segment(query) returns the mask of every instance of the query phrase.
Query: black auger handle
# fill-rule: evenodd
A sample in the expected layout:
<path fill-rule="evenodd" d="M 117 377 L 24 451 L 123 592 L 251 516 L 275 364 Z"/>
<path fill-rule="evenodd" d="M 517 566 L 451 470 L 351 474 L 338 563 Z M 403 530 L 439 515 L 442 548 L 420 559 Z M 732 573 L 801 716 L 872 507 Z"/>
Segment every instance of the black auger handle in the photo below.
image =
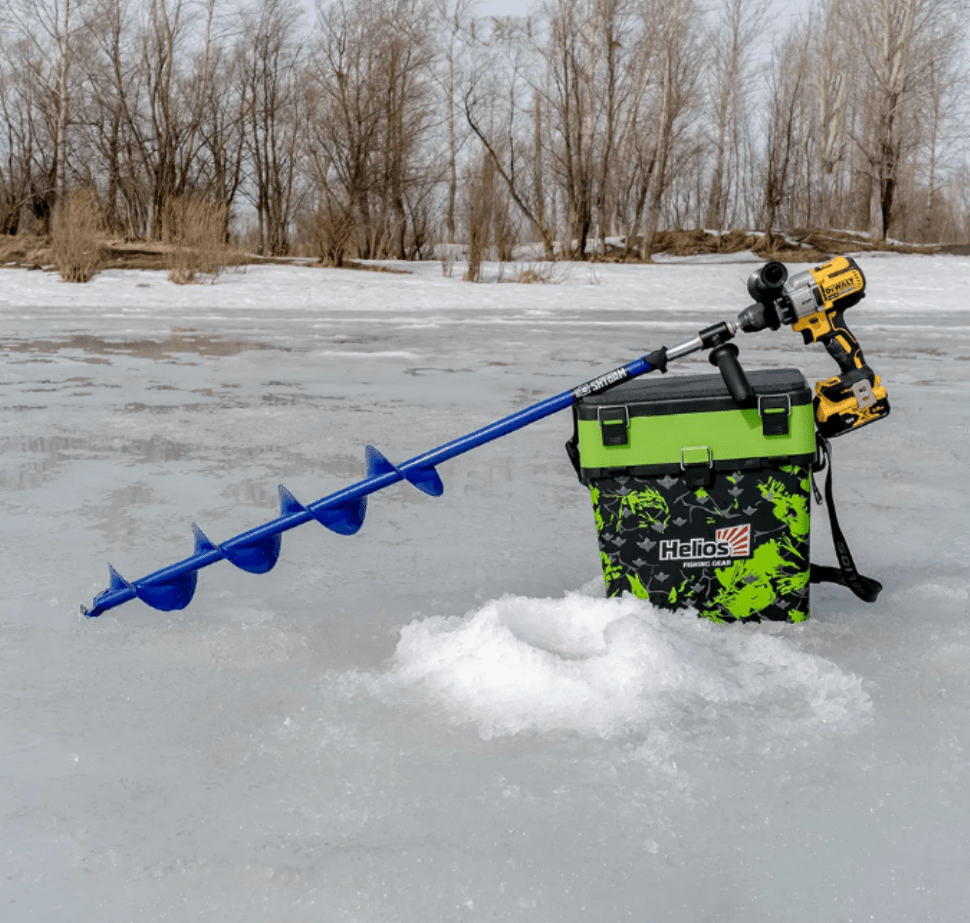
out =
<path fill-rule="evenodd" d="M 709 354 L 710 363 L 717 366 L 730 393 L 739 406 L 748 406 L 754 403 L 755 395 L 748 379 L 738 359 L 739 349 L 734 343 L 727 342 L 714 347 Z"/>

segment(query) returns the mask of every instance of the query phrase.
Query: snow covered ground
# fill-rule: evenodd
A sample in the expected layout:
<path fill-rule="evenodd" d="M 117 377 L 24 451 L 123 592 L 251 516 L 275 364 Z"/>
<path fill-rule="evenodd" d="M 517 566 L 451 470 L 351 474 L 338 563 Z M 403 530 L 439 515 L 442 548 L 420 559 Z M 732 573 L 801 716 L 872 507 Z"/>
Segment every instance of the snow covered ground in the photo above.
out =
<path fill-rule="evenodd" d="M 372 496 L 362 532 L 346 539 L 310 523 L 286 534 L 277 569 L 257 578 L 222 562 L 203 571 L 190 608 L 165 615 L 134 601 L 89 621 L 78 610 L 107 585 L 107 561 L 132 580 L 189 555 L 194 521 L 216 542 L 275 517 L 278 482 L 307 503 L 361 477 L 365 443 L 403 461 L 743 309 L 753 258 L 674 260 L 653 267 L 571 266 L 551 285 L 466 284 L 429 262 L 400 275 L 268 266 L 223 275 L 211 286 L 175 287 L 162 274 L 111 271 L 75 287 L 48 273 L 0 269 L 0 538 L 5 573 L 0 592 L 0 901 L 3 921 L 525 921 L 720 921 L 731 923 L 965 920 L 970 894 L 970 601 L 967 459 L 970 452 L 970 259 L 861 255 L 870 295 L 847 318 L 891 392 L 892 416 L 834 444 L 839 510 L 860 569 L 886 586 L 872 607 L 838 588 L 815 588 L 811 620 L 801 625 L 716 626 L 683 613 L 659 613 L 636 599 L 603 600 L 591 506 L 562 452 L 570 421 L 561 413 L 441 466 L 445 495 L 433 500 L 403 484 Z M 834 373 L 828 354 L 787 330 L 739 339 L 747 367 L 797 366 L 811 379 Z M 833 562 L 824 514 L 815 516 L 815 558 Z M 672 375 L 712 371 L 697 355 L 678 364 Z"/>

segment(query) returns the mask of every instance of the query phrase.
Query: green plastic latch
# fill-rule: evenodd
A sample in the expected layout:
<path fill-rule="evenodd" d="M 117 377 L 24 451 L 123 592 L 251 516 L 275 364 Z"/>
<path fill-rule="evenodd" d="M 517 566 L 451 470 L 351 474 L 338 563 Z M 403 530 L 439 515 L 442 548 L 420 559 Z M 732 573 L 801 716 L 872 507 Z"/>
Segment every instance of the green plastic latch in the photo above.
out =
<path fill-rule="evenodd" d="M 710 447 L 704 446 L 699 447 L 686 447 L 681 449 L 681 463 L 682 467 L 700 465 L 711 466 L 713 457 Z"/>
<path fill-rule="evenodd" d="M 602 407 L 598 409 L 598 418 L 601 430 L 602 446 L 625 446 L 629 444 L 629 438 L 628 434 L 630 418 L 626 406 L 621 405 L 610 407 Z"/>
<path fill-rule="evenodd" d="M 764 436 L 788 436 L 790 431 L 789 420 L 791 413 L 791 398 L 786 394 L 779 395 L 765 395 L 759 396 L 758 408 L 762 421 L 762 431 Z"/>
<path fill-rule="evenodd" d="M 680 465 L 688 484 L 693 487 L 703 487 L 710 486 L 713 480 L 713 454 L 710 447 L 703 446 L 701 447 L 683 447 L 680 452 Z"/>

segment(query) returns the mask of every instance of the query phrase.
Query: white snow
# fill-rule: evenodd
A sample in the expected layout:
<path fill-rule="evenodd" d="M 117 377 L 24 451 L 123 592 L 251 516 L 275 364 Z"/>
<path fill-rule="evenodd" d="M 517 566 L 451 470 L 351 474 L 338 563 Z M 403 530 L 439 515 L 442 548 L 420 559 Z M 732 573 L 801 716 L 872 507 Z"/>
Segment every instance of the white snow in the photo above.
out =
<path fill-rule="evenodd" d="M 175 287 L 159 272 L 107 272 L 78 287 L 47 273 L 0 268 L 0 528 L 5 574 L 0 594 L 0 896 L 4 920 L 114 921 L 593 921 L 962 921 L 967 913 L 970 812 L 970 579 L 966 458 L 970 452 L 970 259 L 861 254 L 869 296 L 846 317 L 890 392 L 891 417 L 834 443 L 839 513 L 860 569 L 886 586 L 871 607 L 835 586 L 813 588 L 811 620 L 799 625 L 715 625 L 631 599 L 604 599 L 590 501 L 564 457 L 569 414 L 558 414 L 440 466 L 446 493 L 435 500 L 401 484 L 371 496 L 362 532 L 347 539 L 310 523 L 285 534 L 279 566 L 258 578 L 221 563 L 200 571 L 196 600 L 183 612 L 157 613 L 135 600 L 89 621 L 78 610 L 107 586 L 107 562 L 133 580 L 190 554 L 192 521 L 216 542 L 276 517 L 280 482 L 306 504 L 362 477 L 364 445 L 374 444 L 395 463 L 417 455 L 741 311 L 755 257 L 671 260 L 655 266 L 557 267 L 554 284 L 527 284 L 466 284 L 436 263 L 390 266 L 410 275 L 271 266 L 224 274 L 211 285 Z M 834 374 L 827 353 L 786 329 L 738 339 L 746 367 L 798 366 L 810 380 Z M 812 556 L 833 563 L 825 514 L 815 511 Z M 671 375 L 712 372 L 698 354 L 673 365 Z"/>
<path fill-rule="evenodd" d="M 502 596 L 463 618 L 438 616 L 415 621 L 404 627 L 388 672 L 372 684 L 387 701 L 414 692 L 419 703 L 448 715 L 455 723 L 476 726 L 481 737 L 566 731 L 615 739 L 649 731 L 658 721 L 700 716 L 716 723 L 718 705 L 745 711 L 754 725 L 764 724 L 764 734 L 806 734 L 824 725 L 853 725 L 870 711 L 871 703 L 858 678 L 815 656 L 801 652 L 781 637 L 743 631 L 721 632 L 695 619 L 673 619 L 634 598 L 602 599 L 574 591 L 560 600 Z M 787 701 L 784 720 L 768 720 L 778 700 Z"/>

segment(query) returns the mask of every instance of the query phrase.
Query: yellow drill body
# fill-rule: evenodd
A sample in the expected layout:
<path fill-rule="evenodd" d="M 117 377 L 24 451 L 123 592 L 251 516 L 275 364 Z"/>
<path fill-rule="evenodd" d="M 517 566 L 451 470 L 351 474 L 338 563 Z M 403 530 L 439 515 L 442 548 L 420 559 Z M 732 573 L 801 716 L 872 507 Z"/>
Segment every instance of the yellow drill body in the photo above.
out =
<path fill-rule="evenodd" d="M 760 329 L 764 326 L 784 324 L 801 333 L 805 343 L 821 342 L 839 366 L 840 374 L 816 384 L 815 411 L 820 434 L 834 437 L 886 416 L 889 412 L 888 395 L 878 376 L 867 366 L 858 342 L 845 323 L 844 312 L 865 297 L 865 277 L 853 258 L 837 257 L 829 262 L 789 277 L 781 263 L 769 263 L 749 284 L 749 289 L 769 311 L 768 315 L 748 310 L 741 315 L 742 329 Z"/>

